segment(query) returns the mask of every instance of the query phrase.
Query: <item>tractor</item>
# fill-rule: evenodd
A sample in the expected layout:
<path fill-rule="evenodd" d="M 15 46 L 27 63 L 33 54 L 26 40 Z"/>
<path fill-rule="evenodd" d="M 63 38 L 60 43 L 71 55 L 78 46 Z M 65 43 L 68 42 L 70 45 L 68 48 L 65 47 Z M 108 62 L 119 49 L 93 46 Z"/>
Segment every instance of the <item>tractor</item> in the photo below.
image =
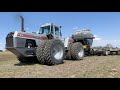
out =
<path fill-rule="evenodd" d="M 83 59 L 86 52 L 89 52 L 91 46 L 93 41 L 93 34 L 89 31 L 91 30 L 82 30 L 82 32 L 78 33 L 80 32 L 74 33 L 71 37 L 63 38 L 62 35 L 61 30 L 61 26 L 53 24 L 54 23 L 47 23 L 43 25 L 40 26 L 39 32 L 37 32 L 27 33 L 24 29 L 24 19 L 21 15 L 20 17 L 22 22 L 21 23 L 21 32 L 16 31 L 8 33 L 6 37 L 6 49 L 8 50 L 17 56 L 18 60 L 23 63 L 27 62 L 31 60 L 37 60 L 40 64 L 49 65 L 55 65 L 62 64 L 64 59 L 81 60 Z"/>

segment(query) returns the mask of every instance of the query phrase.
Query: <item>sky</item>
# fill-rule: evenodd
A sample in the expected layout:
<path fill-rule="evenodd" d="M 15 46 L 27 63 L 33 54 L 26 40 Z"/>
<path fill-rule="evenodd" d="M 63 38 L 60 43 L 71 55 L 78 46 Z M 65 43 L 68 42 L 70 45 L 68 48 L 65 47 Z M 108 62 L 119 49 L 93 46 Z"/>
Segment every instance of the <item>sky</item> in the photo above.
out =
<path fill-rule="evenodd" d="M 25 28 L 26 32 L 37 32 L 42 24 L 46 23 L 50 23 L 51 22 L 62 26 L 62 33 L 63 37 L 71 36 L 76 30 L 86 29 L 90 29 L 96 38 L 95 38 L 93 42 L 93 46 L 104 46 L 108 43 L 113 45 L 115 47 L 120 47 L 120 12 L 0 12 L 0 51 L 1 49 L 4 50 L 5 48 L 5 43 L 6 43 L 5 39 L 8 33 L 12 31 L 20 31 L 21 29 L 21 19 L 18 17 L 21 15 L 24 17 L 25 21 Z"/>

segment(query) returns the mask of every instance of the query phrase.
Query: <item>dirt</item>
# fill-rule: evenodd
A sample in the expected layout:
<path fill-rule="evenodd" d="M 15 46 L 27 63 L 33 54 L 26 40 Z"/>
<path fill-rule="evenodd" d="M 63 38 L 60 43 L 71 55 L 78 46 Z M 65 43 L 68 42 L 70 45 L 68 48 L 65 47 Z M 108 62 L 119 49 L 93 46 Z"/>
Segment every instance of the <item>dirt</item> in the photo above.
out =
<path fill-rule="evenodd" d="M 84 60 L 72 61 L 74 60 L 64 60 L 64 63 L 59 65 L 51 66 L 41 65 L 37 63 L 27 63 L 25 64 L 21 63 L 17 60 L 16 56 L 12 54 L 7 52 L 8 53 L 0 53 L 0 78 L 120 78 L 120 55 L 108 56 L 89 56 L 84 58 Z"/>
<path fill-rule="evenodd" d="M 16 56 L 10 52 L 8 51 L 6 52 L 0 52 L 0 61 L 10 60 L 15 59 L 16 59 Z"/>

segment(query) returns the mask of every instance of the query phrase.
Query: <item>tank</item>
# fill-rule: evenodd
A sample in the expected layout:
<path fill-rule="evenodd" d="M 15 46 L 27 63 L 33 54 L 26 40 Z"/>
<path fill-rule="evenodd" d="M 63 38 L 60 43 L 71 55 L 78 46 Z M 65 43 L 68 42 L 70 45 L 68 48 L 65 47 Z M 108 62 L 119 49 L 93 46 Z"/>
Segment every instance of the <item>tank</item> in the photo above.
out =
<path fill-rule="evenodd" d="M 91 31 L 92 30 L 87 29 L 83 29 L 83 30 L 76 31 L 72 36 L 73 39 L 76 40 L 91 39 L 93 39 L 93 35 Z"/>
<path fill-rule="evenodd" d="M 77 31 L 71 36 L 74 41 L 79 41 L 83 40 L 84 42 L 85 43 L 90 46 L 92 46 L 93 41 L 93 37 L 94 38 L 92 33 L 91 30 L 87 29 L 84 29 Z"/>

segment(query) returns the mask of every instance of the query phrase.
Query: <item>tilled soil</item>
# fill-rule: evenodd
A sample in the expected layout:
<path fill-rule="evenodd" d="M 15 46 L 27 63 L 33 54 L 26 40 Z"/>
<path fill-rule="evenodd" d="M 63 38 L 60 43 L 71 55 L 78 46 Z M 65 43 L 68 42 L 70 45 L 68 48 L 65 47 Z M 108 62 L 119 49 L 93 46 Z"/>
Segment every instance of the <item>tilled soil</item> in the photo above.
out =
<path fill-rule="evenodd" d="M 0 52 L 0 61 L 3 61 L 16 59 L 16 56 L 10 52 Z"/>
<path fill-rule="evenodd" d="M 64 63 L 62 64 L 53 66 L 41 65 L 37 63 L 28 63 L 24 64 L 19 62 L 13 54 L 7 53 L 7 55 L 4 54 L 0 55 L 0 78 L 119 78 L 120 76 L 120 55 L 108 56 L 89 56 L 84 58 L 84 60 L 72 61 L 74 60 L 64 60 Z M 5 61 L 4 59 L 5 57 Z"/>

